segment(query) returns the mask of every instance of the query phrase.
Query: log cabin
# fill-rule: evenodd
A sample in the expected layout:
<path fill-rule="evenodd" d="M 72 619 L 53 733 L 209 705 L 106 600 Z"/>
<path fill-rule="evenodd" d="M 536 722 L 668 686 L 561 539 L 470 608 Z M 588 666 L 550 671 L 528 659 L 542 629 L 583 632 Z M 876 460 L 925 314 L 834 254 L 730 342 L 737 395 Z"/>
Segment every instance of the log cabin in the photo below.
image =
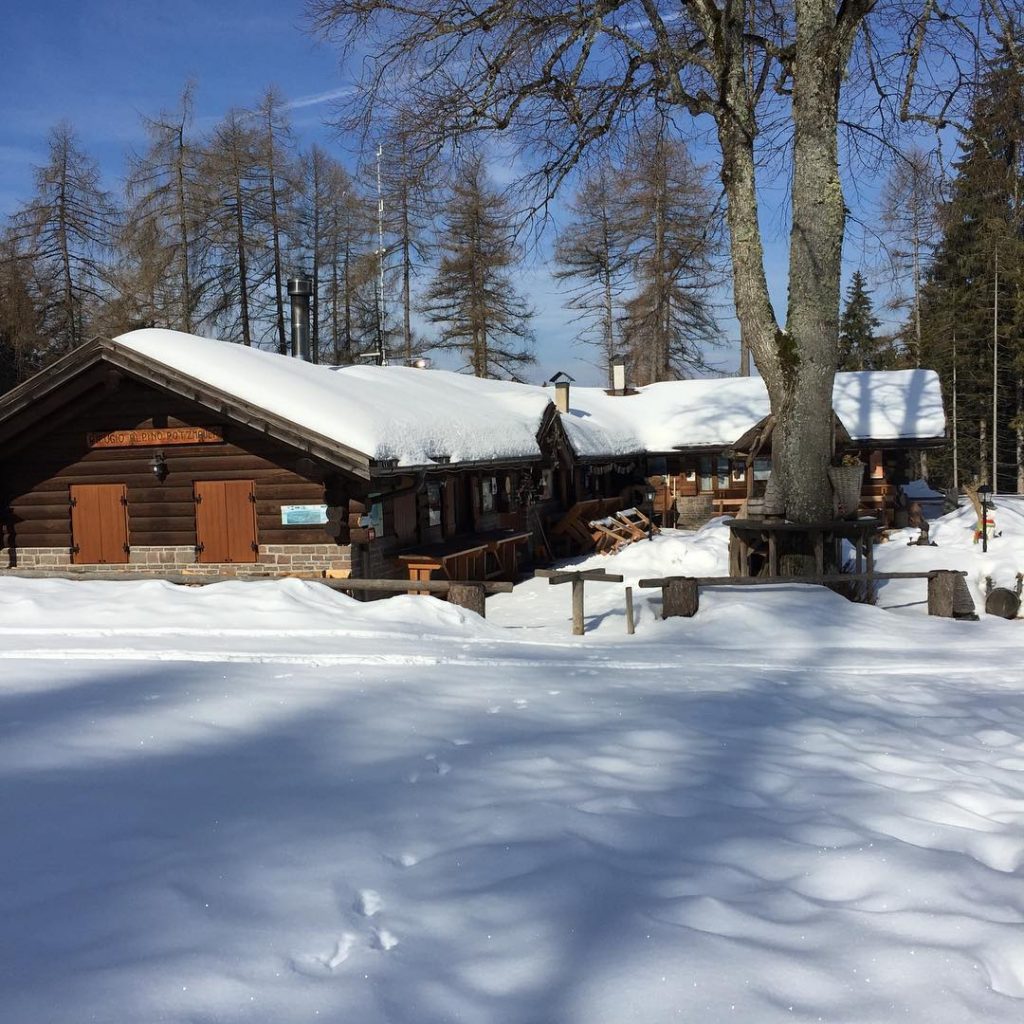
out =
<path fill-rule="evenodd" d="M 234 344 L 162 330 L 141 330 L 110 340 L 93 340 L 0 399 L 0 570 L 125 571 L 144 574 L 323 575 L 364 578 L 513 578 L 523 563 L 572 551 L 561 524 L 588 509 L 641 504 L 654 483 L 655 508 L 669 525 L 695 525 L 717 513 L 735 511 L 766 477 L 767 394 L 758 378 L 664 382 L 639 389 L 547 388 L 403 366 L 326 366 Z M 913 449 L 944 442 L 944 418 L 937 378 L 930 370 L 837 375 L 835 398 L 838 448 L 868 452 L 868 486 L 893 487 Z"/>
<path fill-rule="evenodd" d="M 251 348 L 164 330 L 143 330 L 81 346 L 0 400 L 0 565 L 20 569 L 264 576 L 318 574 L 367 578 L 511 578 L 545 541 L 543 524 L 580 499 L 592 480 L 621 480 L 640 471 L 642 451 L 588 425 L 568 436 L 550 392 L 533 386 L 401 366 L 323 366 Z"/>
<path fill-rule="evenodd" d="M 645 452 L 647 480 L 655 490 L 654 510 L 665 526 L 696 527 L 718 514 L 736 514 L 751 497 L 762 497 L 771 466 L 771 421 L 767 391 L 759 377 L 667 381 L 636 389 L 574 389 L 571 413 L 582 421 L 598 422 L 620 434 L 631 432 Z M 916 478 L 919 453 L 947 444 L 945 413 L 938 374 L 928 369 L 837 372 L 833 392 L 835 461 L 858 459 L 864 465 L 860 509 L 892 522 L 899 486 Z"/>

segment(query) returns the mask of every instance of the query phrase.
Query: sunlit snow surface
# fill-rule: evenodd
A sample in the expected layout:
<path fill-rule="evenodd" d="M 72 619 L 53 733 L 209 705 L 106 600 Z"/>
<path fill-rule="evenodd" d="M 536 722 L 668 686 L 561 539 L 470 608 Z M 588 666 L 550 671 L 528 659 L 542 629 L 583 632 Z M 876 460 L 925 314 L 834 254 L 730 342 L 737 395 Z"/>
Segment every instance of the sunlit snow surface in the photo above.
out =
<path fill-rule="evenodd" d="M 588 636 L 569 637 L 569 588 L 535 581 L 488 601 L 488 621 L 421 597 L 362 605 L 299 580 L 179 590 L 163 585 L 0 581 L 0 1022 L 358 1022 L 368 1024 L 621 1024 L 625 1022 L 1019 1022 L 1024 1016 L 1024 621 L 935 621 L 923 615 L 922 588 L 881 592 L 880 607 L 855 606 L 816 588 L 706 590 L 696 619 L 659 622 L 657 595 L 639 590 L 637 635 L 625 637 L 621 585 L 587 584 Z M 725 530 L 716 526 L 637 545 L 601 564 L 628 576 L 724 570 Z M 912 550 L 899 535 L 878 559 L 981 560 L 954 517 L 932 528 L 944 547 Z M 993 558 L 1008 567 L 1024 550 L 1012 529 Z"/>

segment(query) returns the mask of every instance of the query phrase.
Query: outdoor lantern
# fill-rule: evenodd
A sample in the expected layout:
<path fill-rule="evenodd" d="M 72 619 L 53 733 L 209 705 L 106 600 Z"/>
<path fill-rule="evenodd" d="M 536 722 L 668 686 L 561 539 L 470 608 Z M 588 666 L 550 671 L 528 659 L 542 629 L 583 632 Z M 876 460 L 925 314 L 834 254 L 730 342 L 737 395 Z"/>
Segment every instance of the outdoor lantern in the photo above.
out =
<path fill-rule="evenodd" d="M 982 547 L 983 553 L 987 553 L 987 531 L 988 521 L 987 514 L 990 507 L 989 503 L 989 499 L 992 493 L 992 487 L 987 483 L 982 483 L 977 490 L 981 501 L 982 521 L 981 525 L 982 535 Z"/>
<path fill-rule="evenodd" d="M 165 456 L 163 452 L 157 452 L 149 463 L 149 467 L 155 478 L 162 483 L 168 475 L 169 471 Z"/>
<path fill-rule="evenodd" d="M 653 486 L 648 485 L 645 491 L 645 500 L 649 506 L 653 507 L 657 492 Z"/>

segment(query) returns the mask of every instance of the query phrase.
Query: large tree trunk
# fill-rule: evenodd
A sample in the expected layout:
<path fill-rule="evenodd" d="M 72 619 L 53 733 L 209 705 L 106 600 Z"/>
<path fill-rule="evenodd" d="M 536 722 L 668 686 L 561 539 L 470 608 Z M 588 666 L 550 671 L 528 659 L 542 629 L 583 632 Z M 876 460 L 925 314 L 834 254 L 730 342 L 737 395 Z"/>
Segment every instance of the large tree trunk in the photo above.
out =
<path fill-rule="evenodd" d="M 797 4 L 797 38 L 793 96 L 794 146 L 793 208 L 790 245 L 790 283 L 786 344 L 780 347 L 782 388 L 768 384 L 778 424 L 773 437 L 773 474 L 779 469 L 789 518 L 800 522 L 831 518 L 832 502 L 826 473 L 834 448 L 832 405 L 833 382 L 838 355 L 841 253 L 846 211 L 839 174 L 837 135 L 839 84 L 845 61 L 839 56 L 833 0 L 801 0 Z"/>
<path fill-rule="evenodd" d="M 736 61 L 726 73 L 725 94 L 734 99 L 731 115 L 719 118 L 719 137 L 723 155 L 722 178 L 727 193 L 735 301 L 741 332 L 768 389 L 775 425 L 772 442 L 773 466 L 767 497 L 792 520 L 807 522 L 832 518 L 831 492 L 827 477 L 833 446 L 831 398 L 838 346 L 841 251 L 845 213 L 838 166 L 837 123 L 839 85 L 849 40 L 838 32 L 832 0 L 797 0 L 797 40 L 793 80 L 794 162 L 788 320 L 785 332 L 778 328 L 767 288 L 759 227 L 754 158 L 754 116 L 749 110 L 742 66 Z"/>

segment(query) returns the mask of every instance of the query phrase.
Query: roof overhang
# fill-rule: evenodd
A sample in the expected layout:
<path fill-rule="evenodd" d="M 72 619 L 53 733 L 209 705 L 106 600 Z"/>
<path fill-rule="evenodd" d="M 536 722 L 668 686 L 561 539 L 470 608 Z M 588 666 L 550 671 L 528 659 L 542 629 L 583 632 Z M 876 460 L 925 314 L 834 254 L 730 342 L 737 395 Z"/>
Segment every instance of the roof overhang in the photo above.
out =
<path fill-rule="evenodd" d="M 370 479 L 370 457 L 259 407 L 248 404 L 198 379 L 150 360 L 107 339 L 96 339 L 70 352 L 0 399 L 0 440 L 7 433 L 20 433 L 20 421 L 32 419 L 32 412 L 40 402 L 99 364 L 106 364 L 129 376 L 180 396 L 253 430 L 273 438 L 294 449 L 360 478 Z M 17 427 L 14 431 L 4 430 L 8 425 Z"/>

